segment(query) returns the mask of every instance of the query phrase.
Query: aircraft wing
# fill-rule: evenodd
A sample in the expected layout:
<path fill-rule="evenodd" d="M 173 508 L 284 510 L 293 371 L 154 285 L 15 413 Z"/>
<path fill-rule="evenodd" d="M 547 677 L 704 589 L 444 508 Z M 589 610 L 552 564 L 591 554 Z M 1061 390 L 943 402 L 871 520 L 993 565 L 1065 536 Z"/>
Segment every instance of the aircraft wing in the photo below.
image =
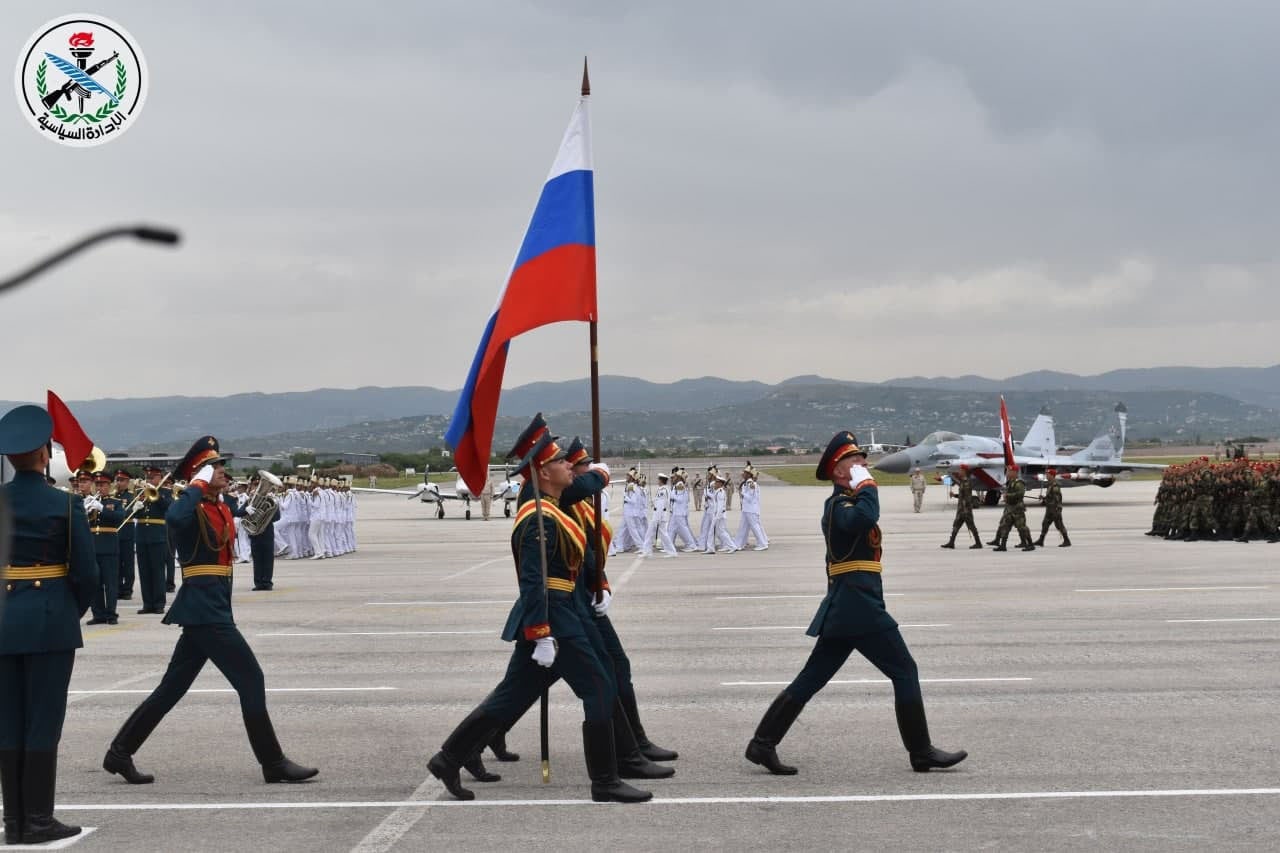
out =
<path fill-rule="evenodd" d="M 409 498 L 422 496 L 427 490 L 426 484 L 420 484 L 414 488 L 380 489 L 381 488 L 360 487 L 351 487 L 351 491 L 365 493 L 385 495 L 395 495 L 409 497 Z"/>

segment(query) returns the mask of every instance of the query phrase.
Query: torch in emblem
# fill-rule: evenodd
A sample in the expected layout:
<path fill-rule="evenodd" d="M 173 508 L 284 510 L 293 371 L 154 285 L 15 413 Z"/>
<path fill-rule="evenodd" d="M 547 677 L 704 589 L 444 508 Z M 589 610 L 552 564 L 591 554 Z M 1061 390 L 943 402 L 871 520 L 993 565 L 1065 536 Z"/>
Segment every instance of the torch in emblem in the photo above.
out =
<path fill-rule="evenodd" d="M 93 42 L 93 34 L 89 32 L 81 32 L 72 34 L 69 40 L 71 54 L 75 58 L 80 69 L 85 71 L 87 67 L 87 59 L 94 53 Z M 72 89 L 78 97 L 79 112 L 84 113 L 85 98 L 91 97 L 92 93 L 77 83 Z"/>

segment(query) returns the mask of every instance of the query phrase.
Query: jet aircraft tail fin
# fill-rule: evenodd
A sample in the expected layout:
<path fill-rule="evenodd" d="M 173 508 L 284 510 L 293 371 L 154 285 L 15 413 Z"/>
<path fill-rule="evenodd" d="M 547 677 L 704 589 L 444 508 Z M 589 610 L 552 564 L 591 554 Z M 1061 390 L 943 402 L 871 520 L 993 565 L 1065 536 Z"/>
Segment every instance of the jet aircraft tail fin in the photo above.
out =
<path fill-rule="evenodd" d="M 1019 446 L 1020 453 L 1024 456 L 1036 456 L 1047 459 L 1055 455 L 1057 450 L 1053 416 L 1046 405 L 1041 410 Z"/>

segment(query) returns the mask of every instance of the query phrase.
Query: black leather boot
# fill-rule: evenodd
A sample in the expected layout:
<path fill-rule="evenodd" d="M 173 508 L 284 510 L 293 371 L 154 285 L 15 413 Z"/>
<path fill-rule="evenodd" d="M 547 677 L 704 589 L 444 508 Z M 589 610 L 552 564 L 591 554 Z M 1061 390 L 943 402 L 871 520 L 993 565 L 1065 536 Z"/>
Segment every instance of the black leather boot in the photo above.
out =
<path fill-rule="evenodd" d="M 517 762 L 520 758 L 519 754 L 508 751 L 506 743 L 506 731 L 500 731 L 490 740 L 489 747 L 499 762 Z"/>
<path fill-rule="evenodd" d="M 463 762 L 463 766 L 467 771 L 476 781 L 484 783 L 496 782 L 501 780 L 501 775 L 488 771 L 482 760 L 483 746 Z"/>
<path fill-rule="evenodd" d="M 1040 539 L 1035 540 L 1034 544 L 1039 547 L 1045 547 L 1045 535 L 1043 534 L 1038 538 Z"/>
<path fill-rule="evenodd" d="M 286 782 L 290 783 L 301 782 L 318 775 L 318 769 L 299 765 L 285 757 L 279 743 L 269 716 L 265 713 L 257 715 L 244 715 L 244 722 L 255 757 L 261 766 L 265 782 L 270 783 Z"/>
<path fill-rule="evenodd" d="M 460 778 L 460 771 L 465 761 L 489 743 L 496 732 L 505 730 L 498 720 L 483 713 L 478 707 L 470 713 L 451 733 L 438 752 L 428 760 L 428 770 L 444 784 L 451 795 L 460 800 L 472 800 L 476 797 L 472 791 L 463 787 Z"/>
<path fill-rule="evenodd" d="M 615 753 L 619 776 L 624 779 L 657 779 L 668 778 L 674 775 L 675 768 L 655 763 L 644 756 L 641 751 L 620 701 L 615 699 L 612 723 L 615 742 Z"/>
<path fill-rule="evenodd" d="M 967 752 L 962 750 L 952 753 L 938 749 L 931 744 L 923 702 L 896 703 L 895 711 L 902 740 L 909 753 L 912 770 L 919 772 L 927 772 L 932 769 L 952 767 L 967 758 Z"/>
<path fill-rule="evenodd" d="M 5 844 L 19 844 L 22 840 L 24 810 L 22 804 L 22 763 L 23 753 L 16 750 L 2 750 L 0 754 L 0 788 L 3 792 L 3 819 Z"/>
<path fill-rule="evenodd" d="M 621 780 L 618 771 L 612 720 L 598 721 L 585 721 L 582 725 L 585 758 L 591 783 L 592 801 L 628 803 L 644 802 L 652 799 L 652 793 L 638 789 Z"/>
<path fill-rule="evenodd" d="M 134 764 L 132 755 L 121 751 L 113 744 L 106 754 L 103 761 L 103 769 L 113 774 L 121 776 L 127 783 L 136 785 L 153 783 L 155 778 L 152 774 L 141 773 Z"/>
<path fill-rule="evenodd" d="M 619 699 L 638 745 L 642 754 L 651 761 L 673 761 L 678 759 L 678 752 L 658 746 L 649 740 L 640 721 L 638 708 L 634 692 L 627 691 L 625 695 L 620 690 Z"/>
<path fill-rule="evenodd" d="M 1071 543 L 1070 538 L 1064 535 L 1063 541 L 1060 543 L 1059 547 L 1071 547 Z"/>
<path fill-rule="evenodd" d="M 781 691 L 767 710 L 746 750 L 745 757 L 753 763 L 763 766 L 775 775 L 794 775 L 798 772 L 796 767 L 784 764 L 778 759 L 776 748 L 803 709 L 805 704 L 793 700 L 785 691 Z"/>
<path fill-rule="evenodd" d="M 61 824 L 53 815 L 56 784 L 56 752 L 28 751 L 23 754 L 22 767 L 22 799 L 25 813 L 22 831 L 22 843 L 31 845 L 44 843 L 78 835 L 82 827 Z"/>
<path fill-rule="evenodd" d="M 949 541 L 941 545 L 940 547 L 946 549 L 955 549 L 955 542 L 959 527 L 953 527 Z"/>
<path fill-rule="evenodd" d="M 992 550 L 996 552 L 1002 552 L 1007 551 L 1006 545 L 1002 542 L 998 542 Z"/>

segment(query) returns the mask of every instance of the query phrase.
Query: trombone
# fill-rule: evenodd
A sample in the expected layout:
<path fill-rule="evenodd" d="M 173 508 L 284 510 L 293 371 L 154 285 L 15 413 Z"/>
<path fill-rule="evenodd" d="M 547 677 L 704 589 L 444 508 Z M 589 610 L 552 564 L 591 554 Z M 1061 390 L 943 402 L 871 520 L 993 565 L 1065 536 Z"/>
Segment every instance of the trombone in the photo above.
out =
<path fill-rule="evenodd" d="M 153 503 L 159 500 L 159 490 L 172 476 L 172 472 L 168 472 L 162 479 L 159 484 L 153 485 L 149 483 L 144 483 L 141 490 L 128 507 L 128 511 L 124 519 L 120 522 L 121 526 L 133 519 L 134 515 L 146 504 Z"/>

